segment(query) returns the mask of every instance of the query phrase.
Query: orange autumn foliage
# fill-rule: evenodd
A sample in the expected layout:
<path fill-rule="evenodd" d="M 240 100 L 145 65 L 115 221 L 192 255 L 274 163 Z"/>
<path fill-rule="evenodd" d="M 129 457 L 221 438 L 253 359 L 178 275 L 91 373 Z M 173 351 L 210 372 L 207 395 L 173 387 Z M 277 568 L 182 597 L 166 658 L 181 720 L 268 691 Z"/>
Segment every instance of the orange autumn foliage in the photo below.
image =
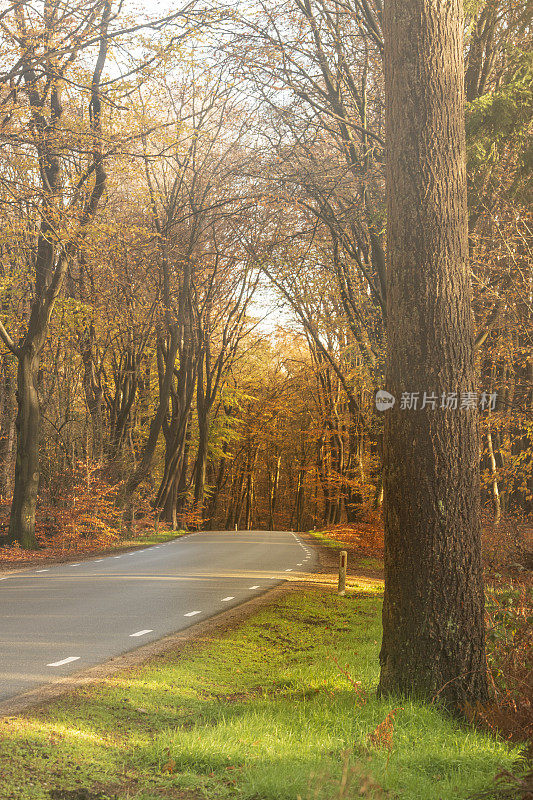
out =
<path fill-rule="evenodd" d="M 6 544 L 0 548 L 0 562 L 15 563 L 42 560 L 111 547 L 118 541 L 121 518 L 121 511 L 116 505 L 117 485 L 109 485 L 102 475 L 100 469 L 83 463 L 78 465 L 74 475 L 64 476 L 57 481 L 57 487 L 49 487 L 40 502 L 36 526 L 36 535 L 40 550 L 30 551 L 22 549 L 18 543 Z M 0 529 L 3 535 L 7 532 L 9 516 L 9 501 L 1 501 L 0 506 Z"/>
<path fill-rule="evenodd" d="M 365 520 L 349 524 L 342 524 L 329 527 L 322 531 L 329 538 L 338 542 L 357 552 L 360 556 L 369 556 L 382 559 L 384 552 L 384 534 L 383 523 L 377 512 L 369 511 L 365 513 Z"/>
<path fill-rule="evenodd" d="M 387 749 L 391 751 L 393 743 L 394 717 L 397 712 L 403 709 L 395 708 L 390 711 L 382 722 L 378 724 L 372 733 L 368 737 L 369 741 L 374 747 Z"/>

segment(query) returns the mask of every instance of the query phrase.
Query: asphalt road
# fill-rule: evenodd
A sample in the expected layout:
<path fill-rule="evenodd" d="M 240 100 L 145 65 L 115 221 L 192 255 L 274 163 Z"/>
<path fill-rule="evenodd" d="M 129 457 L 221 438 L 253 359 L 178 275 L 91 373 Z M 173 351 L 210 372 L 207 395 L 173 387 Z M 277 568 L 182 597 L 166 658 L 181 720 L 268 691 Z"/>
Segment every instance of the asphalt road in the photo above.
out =
<path fill-rule="evenodd" d="M 213 616 L 229 607 L 238 605 L 286 579 L 290 573 L 308 572 L 316 560 L 313 551 L 292 532 L 241 531 L 237 532 L 202 532 L 132 552 L 50 567 L 45 566 L 0 577 L 0 701 L 102 662 Z"/>

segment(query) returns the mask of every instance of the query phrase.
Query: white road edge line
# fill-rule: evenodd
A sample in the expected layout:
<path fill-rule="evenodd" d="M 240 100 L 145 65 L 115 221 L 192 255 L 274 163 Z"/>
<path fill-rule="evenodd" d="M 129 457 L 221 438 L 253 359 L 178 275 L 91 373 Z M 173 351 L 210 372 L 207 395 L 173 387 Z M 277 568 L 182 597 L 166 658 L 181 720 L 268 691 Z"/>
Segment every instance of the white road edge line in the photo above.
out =
<path fill-rule="evenodd" d="M 72 662 L 78 660 L 80 660 L 80 657 L 67 657 L 65 659 L 47 664 L 48 667 L 58 667 Z"/>
<path fill-rule="evenodd" d="M 222 598 L 221 602 L 226 602 L 236 598 L 233 596 L 227 596 L 229 597 Z"/>
<path fill-rule="evenodd" d="M 183 614 L 186 617 L 191 617 L 193 616 L 201 613 L 201 611 L 194 611 Z"/>
<path fill-rule="evenodd" d="M 137 632 L 133 633 L 128 636 L 133 637 L 139 637 L 147 634 L 154 631 L 152 630 L 154 629 L 144 629 Z"/>

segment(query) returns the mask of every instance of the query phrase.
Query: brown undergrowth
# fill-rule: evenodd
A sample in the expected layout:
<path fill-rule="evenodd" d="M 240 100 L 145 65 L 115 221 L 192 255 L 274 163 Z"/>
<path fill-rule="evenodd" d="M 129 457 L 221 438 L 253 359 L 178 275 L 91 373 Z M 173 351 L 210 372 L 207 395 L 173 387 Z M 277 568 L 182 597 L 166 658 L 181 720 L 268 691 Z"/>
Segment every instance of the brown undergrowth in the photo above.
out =
<path fill-rule="evenodd" d="M 9 524 L 10 501 L 6 499 L 0 500 L 0 565 L 11 567 L 23 566 L 42 561 L 58 560 L 112 548 L 120 545 L 126 535 L 130 539 L 130 531 L 124 530 L 123 512 L 117 502 L 117 495 L 121 484 L 110 482 L 101 468 L 81 462 L 74 472 L 59 477 L 42 491 L 36 521 L 36 537 L 39 549 L 29 551 L 22 548 L 16 542 L 10 545 L 6 542 Z M 147 503 L 141 503 L 137 507 L 136 529 L 140 531 L 154 525 Z"/>

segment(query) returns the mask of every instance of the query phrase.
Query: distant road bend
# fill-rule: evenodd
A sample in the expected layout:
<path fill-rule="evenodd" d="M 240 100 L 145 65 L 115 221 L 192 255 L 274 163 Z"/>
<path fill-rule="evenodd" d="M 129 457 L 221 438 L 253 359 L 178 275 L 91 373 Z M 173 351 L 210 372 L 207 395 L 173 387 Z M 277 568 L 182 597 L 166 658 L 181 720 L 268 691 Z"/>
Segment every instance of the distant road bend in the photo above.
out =
<path fill-rule="evenodd" d="M 90 667 L 213 616 L 231 606 L 236 606 L 271 588 L 293 572 L 307 572 L 316 560 L 313 551 L 293 533 L 272 531 L 202 532 L 143 549 L 84 561 L 28 570 L 0 577 L 0 701 Z"/>

